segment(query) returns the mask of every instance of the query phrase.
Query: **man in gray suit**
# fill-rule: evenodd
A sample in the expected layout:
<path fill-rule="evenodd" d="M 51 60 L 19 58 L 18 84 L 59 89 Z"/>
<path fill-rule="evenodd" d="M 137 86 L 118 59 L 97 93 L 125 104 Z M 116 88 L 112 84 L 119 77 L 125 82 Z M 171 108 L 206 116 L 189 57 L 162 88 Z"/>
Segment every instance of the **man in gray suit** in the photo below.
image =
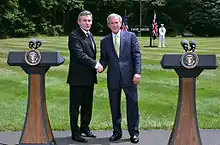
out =
<path fill-rule="evenodd" d="M 105 70 L 108 65 L 107 77 L 107 81 L 111 111 L 113 127 L 113 134 L 110 138 L 110 141 L 116 141 L 122 137 L 121 122 L 121 112 L 120 108 L 121 104 L 121 94 L 122 88 L 125 93 L 126 97 L 127 113 L 127 123 L 128 129 L 130 136 L 130 141 L 133 143 L 139 143 L 139 121 L 138 100 L 137 85 L 141 78 L 141 55 L 138 42 L 136 37 L 134 33 L 128 31 L 124 31 L 120 30 L 122 23 L 122 16 L 113 13 L 108 16 L 107 20 L 108 26 L 112 32 L 102 39 L 100 45 L 101 52 L 100 55 L 100 62 Z"/>

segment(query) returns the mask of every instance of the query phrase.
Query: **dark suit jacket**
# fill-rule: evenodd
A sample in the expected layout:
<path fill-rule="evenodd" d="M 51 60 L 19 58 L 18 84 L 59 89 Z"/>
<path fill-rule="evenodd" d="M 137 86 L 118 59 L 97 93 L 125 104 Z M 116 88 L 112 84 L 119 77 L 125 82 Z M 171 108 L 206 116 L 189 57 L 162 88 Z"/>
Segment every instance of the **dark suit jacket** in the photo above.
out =
<path fill-rule="evenodd" d="M 67 83 L 71 85 L 86 86 L 94 85 L 94 83 L 97 83 L 96 68 L 95 70 L 96 60 L 96 45 L 94 49 L 93 50 L 92 44 L 89 39 L 81 29 L 81 28 L 78 27 L 70 34 L 68 44 L 70 55 L 70 60 L 68 76 Z M 93 40 L 94 44 L 95 44 L 94 38 Z"/>
<path fill-rule="evenodd" d="M 108 66 L 107 77 L 107 81 L 108 87 L 113 89 L 119 87 L 119 85 L 129 86 L 133 86 L 134 85 L 132 81 L 133 79 L 134 74 L 136 73 L 140 74 L 141 72 L 141 55 L 138 42 L 136 37 L 134 33 L 126 31 L 121 31 L 120 34 L 120 56 L 118 57 L 114 47 L 112 36 L 112 33 L 111 33 L 101 40 L 100 48 L 101 50 L 100 59 L 100 63 L 103 65 L 104 69 L 107 65 Z"/>

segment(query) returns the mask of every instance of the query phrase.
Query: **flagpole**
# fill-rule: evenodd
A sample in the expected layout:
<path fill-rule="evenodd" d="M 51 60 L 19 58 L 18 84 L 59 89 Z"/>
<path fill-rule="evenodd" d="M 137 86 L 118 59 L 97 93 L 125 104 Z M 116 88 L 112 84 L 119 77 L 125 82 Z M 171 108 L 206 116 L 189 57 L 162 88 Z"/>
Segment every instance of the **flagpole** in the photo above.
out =
<path fill-rule="evenodd" d="M 140 0 L 140 27 L 139 25 L 140 28 L 139 29 L 142 27 L 142 0 Z M 142 30 L 139 30 L 140 32 L 139 34 L 141 38 L 141 31 Z"/>

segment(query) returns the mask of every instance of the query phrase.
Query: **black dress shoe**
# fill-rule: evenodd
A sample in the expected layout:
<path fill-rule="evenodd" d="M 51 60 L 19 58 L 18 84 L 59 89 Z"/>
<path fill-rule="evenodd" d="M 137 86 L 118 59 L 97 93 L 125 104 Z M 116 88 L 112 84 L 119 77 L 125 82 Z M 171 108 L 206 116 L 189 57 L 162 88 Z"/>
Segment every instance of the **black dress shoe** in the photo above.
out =
<path fill-rule="evenodd" d="M 113 134 L 109 139 L 111 141 L 115 141 L 119 140 L 122 136 L 122 135 Z"/>
<path fill-rule="evenodd" d="M 85 134 L 85 137 L 92 137 L 96 138 L 96 135 L 94 134 L 89 130 L 87 131 L 81 131 L 81 133 Z"/>
<path fill-rule="evenodd" d="M 130 142 L 133 143 L 138 143 L 139 141 L 139 140 L 138 136 L 135 135 L 130 137 Z"/>
<path fill-rule="evenodd" d="M 86 143 L 88 141 L 85 139 L 80 135 L 74 135 L 76 136 L 72 136 L 72 140 L 74 140 L 78 142 Z"/>

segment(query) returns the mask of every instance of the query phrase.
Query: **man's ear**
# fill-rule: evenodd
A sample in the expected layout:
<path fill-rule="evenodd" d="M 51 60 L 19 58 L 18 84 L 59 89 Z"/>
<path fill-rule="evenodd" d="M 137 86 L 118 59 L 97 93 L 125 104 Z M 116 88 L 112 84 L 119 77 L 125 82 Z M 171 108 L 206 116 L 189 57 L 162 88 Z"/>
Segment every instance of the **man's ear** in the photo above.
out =
<path fill-rule="evenodd" d="M 122 20 L 120 23 L 120 27 L 122 27 Z"/>

